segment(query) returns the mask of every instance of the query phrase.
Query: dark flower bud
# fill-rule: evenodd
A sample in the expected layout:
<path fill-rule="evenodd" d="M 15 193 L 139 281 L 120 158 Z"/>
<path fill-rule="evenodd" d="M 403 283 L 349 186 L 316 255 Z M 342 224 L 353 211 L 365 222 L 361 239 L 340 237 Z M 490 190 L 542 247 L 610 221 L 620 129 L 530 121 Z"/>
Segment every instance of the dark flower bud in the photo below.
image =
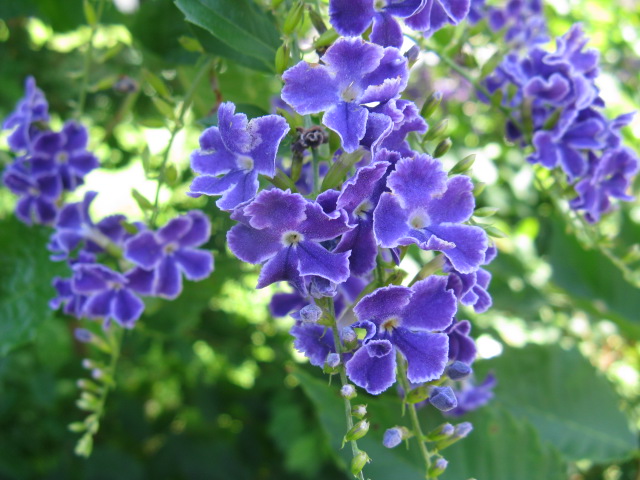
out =
<path fill-rule="evenodd" d="M 460 361 L 456 361 L 447 367 L 446 374 L 453 380 L 459 380 L 469 376 L 472 370 L 470 366 Z"/>
<path fill-rule="evenodd" d="M 433 387 L 429 399 L 430 402 L 433 406 L 442 411 L 449 411 L 457 406 L 457 400 L 453 391 L 450 387 Z"/>
<path fill-rule="evenodd" d="M 300 318 L 303 323 L 309 324 L 313 324 L 317 323 L 322 316 L 323 313 L 321 308 L 313 304 L 309 304 L 301 309 L 299 313 L 300 314 Z"/>
<path fill-rule="evenodd" d="M 370 457 L 365 452 L 360 450 L 353 458 L 351 464 L 350 470 L 353 475 L 356 476 L 361 472 L 365 465 L 371 461 Z"/>
<path fill-rule="evenodd" d="M 326 132 L 323 127 L 319 126 L 314 126 L 302 132 L 301 138 L 305 145 L 309 148 L 316 148 L 328 141 L 328 136 Z"/>
<path fill-rule="evenodd" d="M 316 30 L 320 35 L 327 31 L 327 28 L 321 16 L 317 11 L 312 8 L 308 8 L 308 14 L 312 24 Z"/>
<path fill-rule="evenodd" d="M 113 88 L 116 92 L 123 93 L 133 93 L 138 91 L 139 87 L 138 83 L 130 77 L 126 76 L 122 76 L 117 80 L 113 86 Z"/>

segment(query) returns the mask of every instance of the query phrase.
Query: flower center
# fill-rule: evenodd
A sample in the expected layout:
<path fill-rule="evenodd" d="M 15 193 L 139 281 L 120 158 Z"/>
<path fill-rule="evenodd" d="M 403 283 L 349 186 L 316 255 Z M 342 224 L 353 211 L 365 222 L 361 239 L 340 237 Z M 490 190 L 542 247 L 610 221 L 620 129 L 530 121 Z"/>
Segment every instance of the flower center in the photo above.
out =
<path fill-rule="evenodd" d="M 354 216 L 364 219 L 369 211 L 373 208 L 371 201 L 367 199 L 362 202 L 354 211 Z"/>
<path fill-rule="evenodd" d="M 67 152 L 63 151 L 56 153 L 55 158 L 56 162 L 60 164 L 67 163 L 69 156 Z"/>
<path fill-rule="evenodd" d="M 342 91 L 341 96 L 342 100 L 346 102 L 352 102 L 361 95 L 358 87 L 354 85 L 354 81 Z"/>
<path fill-rule="evenodd" d="M 282 237 L 282 243 L 286 246 L 294 246 L 304 240 L 304 236 L 300 233 L 295 231 L 290 231 L 284 233 Z"/>
<path fill-rule="evenodd" d="M 178 249 L 178 245 L 174 243 L 170 243 L 166 245 L 165 245 L 163 249 L 164 253 L 169 255 L 176 251 Z"/>
<path fill-rule="evenodd" d="M 122 289 L 123 287 L 123 285 L 121 283 L 113 281 L 109 281 L 111 282 L 107 282 L 108 287 L 112 290 L 116 290 L 117 291 Z"/>
<path fill-rule="evenodd" d="M 248 171 L 252 170 L 254 167 L 254 162 L 252 158 L 248 156 L 244 155 L 237 155 L 236 160 L 238 167 L 243 170 Z"/>
<path fill-rule="evenodd" d="M 411 214 L 409 219 L 409 223 L 411 227 L 418 230 L 424 228 L 430 224 L 430 219 L 427 213 L 423 209 L 418 209 Z"/>
<path fill-rule="evenodd" d="M 38 196 L 40 193 L 39 189 L 35 187 L 29 187 L 28 189 L 28 193 L 32 196 Z"/>
<path fill-rule="evenodd" d="M 390 317 L 382 322 L 380 326 L 380 330 L 388 332 L 391 332 L 393 329 L 398 327 L 401 323 L 401 319 L 397 317 Z"/>

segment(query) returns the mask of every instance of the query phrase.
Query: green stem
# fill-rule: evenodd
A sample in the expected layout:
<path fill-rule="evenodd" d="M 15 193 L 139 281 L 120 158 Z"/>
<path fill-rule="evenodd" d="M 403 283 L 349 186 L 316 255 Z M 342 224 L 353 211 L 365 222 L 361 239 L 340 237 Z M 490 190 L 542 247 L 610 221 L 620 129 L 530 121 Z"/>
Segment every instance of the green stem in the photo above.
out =
<path fill-rule="evenodd" d="M 415 405 L 410 403 L 405 403 L 406 407 L 409 411 L 413 432 L 418 441 L 419 446 L 425 465 L 426 471 L 425 478 L 430 479 L 429 471 L 431 467 L 431 455 L 425 443 L 425 437 L 422 431 Z M 401 385 L 405 392 L 405 396 L 410 390 L 410 386 L 407 378 L 405 361 L 401 354 L 398 351 L 397 355 L 398 375 Z"/>
<path fill-rule="evenodd" d="M 206 59 L 198 71 L 184 99 L 178 116 L 174 123 L 168 144 L 164 152 L 162 161 L 159 168 L 158 179 L 153 206 L 153 212 L 150 221 L 150 226 L 155 228 L 155 224 L 159 211 L 159 198 L 161 189 L 166 179 L 166 167 L 174 141 L 179 131 L 181 130 L 184 117 L 193 99 L 193 97 L 200 82 L 210 68 L 212 63 L 212 59 Z"/>
<path fill-rule="evenodd" d="M 316 148 L 311 148 L 312 157 L 313 175 L 313 194 L 315 198 L 320 192 L 320 176 L 319 172 L 320 160 L 319 155 Z"/>
<path fill-rule="evenodd" d="M 82 82 L 80 88 L 78 101 L 76 107 L 75 116 L 78 120 L 83 113 L 86 101 L 89 77 L 92 62 L 93 52 L 93 44 L 95 35 L 97 31 L 104 7 L 104 0 L 99 0 L 95 23 L 90 26 L 91 30 L 86 53 L 85 53 L 83 70 L 82 75 Z"/>
<path fill-rule="evenodd" d="M 335 315 L 335 311 L 333 298 L 329 297 L 329 312 L 331 317 L 333 337 L 336 350 L 340 357 L 339 374 L 342 386 L 346 385 L 349 383 L 346 376 L 346 372 L 344 367 L 343 350 L 342 345 L 338 331 L 338 327 Z M 349 398 L 344 398 L 345 415 L 347 426 L 347 432 L 353 427 L 352 406 Z M 353 440 L 350 443 L 352 449 L 352 453 L 355 458 L 359 451 L 357 441 Z M 365 480 L 361 471 L 356 477 L 360 480 Z"/>

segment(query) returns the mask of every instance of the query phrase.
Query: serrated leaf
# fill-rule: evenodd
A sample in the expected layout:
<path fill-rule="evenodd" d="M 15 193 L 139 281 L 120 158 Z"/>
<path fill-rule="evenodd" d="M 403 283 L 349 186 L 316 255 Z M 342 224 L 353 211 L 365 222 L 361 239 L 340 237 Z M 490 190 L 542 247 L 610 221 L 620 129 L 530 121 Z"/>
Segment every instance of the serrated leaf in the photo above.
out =
<path fill-rule="evenodd" d="M 216 39 L 219 52 L 212 52 L 235 61 L 237 55 L 251 58 L 265 71 L 273 72 L 276 51 L 281 44 L 278 32 L 272 20 L 272 16 L 263 11 L 253 2 L 249 0 L 176 0 L 175 4 L 185 15 L 187 21 L 205 30 Z M 208 49 L 201 36 L 197 35 L 199 41 Z"/>
<path fill-rule="evenodd" d="M 604 462 L 625 458 L 637 448 L 637 440 L 629 429 L 626 417 L 618 408 L 619 400 L 608 381 L 594 369 L 586 359 L 575 350 L 566 351 L 554 345 L 530 345 L 522 349 L 507 349 L 501 356 L 483 363 L 483 368 L 495 371 L 498 383 L 494 402 L 503 406 L 517 417 L 528 419 L 539 433 L 542 439 L 551 443 L 569 460 L 587 459 L 597 462 Z"/>
<path fill-rule="evenodd" d="M 69 271 L 64 264 L 52 262 L 46 247 L 50 231 L 47 228 L 37 226 L 30 228 L 20 223 L 13 217 L 0 222 L 0 285 L 0 355 L 5 355 L 14 348 L 32 340 L 36 335 L 40 325 L 51 320 L 53 313 L 48 305 L 49 300 L 56 294 L 51 284 L 53 277 L 68 275 Z"/>

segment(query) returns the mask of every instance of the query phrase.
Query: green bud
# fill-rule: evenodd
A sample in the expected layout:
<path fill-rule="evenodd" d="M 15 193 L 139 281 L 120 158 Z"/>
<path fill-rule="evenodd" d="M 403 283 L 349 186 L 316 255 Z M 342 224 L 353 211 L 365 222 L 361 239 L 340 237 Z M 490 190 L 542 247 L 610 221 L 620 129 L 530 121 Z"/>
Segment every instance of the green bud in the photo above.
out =
<path fill-rule="evenodd" d="M 479 217 L 490 217 L 496 214 L 499 210 L 499 208 L 493 207 L 481 207 L 483 208 L 476 209 L 473 214 L 474 216 Z"/>
<path fill-rule="evenodd" d="M 440 91 L 435 91 L 428 97 L 423 106 L 421 110 L 420 114 L 423 118 L 427 119 L 433 114 L 440 104 L 444 95 Z"/>
<path fill-rule="evenodd" d="M 134 199 L 138 205 L 140 209 L 144 211 L 153 209 L 153 204 L 137 190 L 135 189 L 136 188 L 132 189 L 131 194 Z"/>
<path fill-rule="evenodd" d="M 90 456 L 92 451 L 93 443 L 93 439 L 91 434 L 87 433 L 88 434 L 83 435 L 77 443 L 74 451 L 76 455 L 81 456 L 86 458 Z"/>
<path fill-rule="evenodd" d="M 483 226 L 483 227 L 488 235 L 495 238 L 506 238 L 509 236 L 508 235 L 499 229 L 491 225 L 485 225 L 487 226 Z"/>
<path fill-rule="evenodd" d="M 297 192 L 297 188 L 296 188 L 294 183 L 282 170 L 278 169 L 274 177 L 267 177 L 268 181 L 278 188 L 282 190 L 290 189 L 293 193 Z"/>
<path fill-rule="evenodd" d="M 363 404 L 352 406 L 351 415 L 357 418 L 362 419 L 366 416 L 367 412 L 367 406 Z"/>
<path fill-rule="evenodd" d="M 435 158 L 439 158 L 443 156 L 450 150 L 452 146 L 452 142 L 450 138 L 445 138 L 447 139 L 442 140 L 436 147 L 433 153 L 433 157 Z"/>
<path fill-rule="evenodd" d="M 90 26 L 95 26 L 98 22 L 97 14 L 94 8 L 90 2 L 90 0 L 83 0 L 83 7 L 85 18 Z"/>
<path fill-rule="evenodd" d="M 284 0 L 272 0 L 271 3 L 271 7 L 272 9 L 276 9 L 282 4 Z"/>
<path fill-rule="evenodd" d="M 429 397 L 429 389 L 425 386 L 420 386 L 408 392 L 405 397 L 405 400 L 407 403 L 414 404 L 421 402 L 425 400 Z"/>
<path fill-rule="evenodd" d="M 630 247 L 630 248 L 627 253 L 622 259 L 624 263 L 630 264 L 635 262 L 640 259 L 640 244 L 635 244 Z"/>
<path fill-rule="evenodd" d="M 455 430 L 453 425 L 449 423 L 444 423 L 430 431 L 426 436 L 426 440 L 432 442 L 441 441 L 452 436 Z"/>
<path fill-rule="evenodd" d="M 368 433 L 370 425 L 368 421 L 363 419 L 354 425 L 347 433 L 344 438 L 343 444 L 350 441 L 356 441 L 364 437 Z"/>
<path fill-rule="evenodd" d="M 309 7 L 308 9 L 308 13 L 310 20 L 317 32 L 321 35 L 327 31 L 327 28 L 323 20 L 321 15 L 313 8 Z"/>
<path fill-rule="evenodd" d="M 178 178 L 178 172 L 175 166 L 176 165 L 170 164 L 165 170 L 164 175 L 166 182 L 169 186 L 175 186 L 176 183 Z"/>
<path fill-rule="evenodd" d="M 76 433 L 82 432 L 86 430 L 86 426 L 84 422 L 74 422 L 70 424 L 69 423 L 68 428 L 69 430 Z"/>
<path fill-rule="evenodd" d="M 357 151 L 352 153 L 344 153 L 339 157 L 337 161 L 333 163 L 324 178 L 321 187 L 322 191 L 328 190 L 338 186 L 344 180 L 351 169 L 362 157 L 364 153 L 361 151 Z"/>
<path fill-rule="evenodd" d="M 321 48 L 322 47 L 326 47 L 333 44 L 339 37 L 339 34 L 332 28 L 326 31 L 319 36 L 315 41 L 313 45 L 315 49 Z"/>
<path fill-rule="evenodd" d="M 471 169 L 476 159 L 476 154 L 472 154 L 465 157 L 454 165 L 450 170 L 449 175 L 461 174 L 466 172 Z"/>
<path fill-rule="evenodd" d="M 367 453 L 361 450 L 353 457 L 351 464 L 350 470 L 353 475 L 357 477 L 367 463 L 369 463 L 371 460 Z"/>
<path fill-rule="evenodd" d="M 486 187 L 486 183 L 482 182 L 476 182 L 474 187 L 474 191 L 473 192 L 475 197 L 478 197 L 483 192 Z"/>
<path fill-rule="evenodd" d="M 290 11 L 286 18 L 285 18 L 282 31 L 286 35 L 291 35 L 302 21 L 304 13 L 304 3 L 302 0 L 298 0 Z"/>
<path fill-rule="evenodd" d="M 276 52 L 275 59 L 275 65 L 276 73 L 281 74 L 288 68 L 290 59 L 289 53 L 289 48 L 286 42 L 280 46 Z"/>
<path fill-rule="evenodd" d="M 436 478 L 444 472 L 447 467 L 448 463 L 442 456 L 438 456 L 432 464 L 428 471 L 428 478 Z"/>
<path fill-rule="evenodd" d="M 448 126 L 448 119 L 444 119 L 436 124 L 432 129 L 428 130 L 425 136 L 425 140 L 429 141 L 434 140 L 444 135 Z"/>

